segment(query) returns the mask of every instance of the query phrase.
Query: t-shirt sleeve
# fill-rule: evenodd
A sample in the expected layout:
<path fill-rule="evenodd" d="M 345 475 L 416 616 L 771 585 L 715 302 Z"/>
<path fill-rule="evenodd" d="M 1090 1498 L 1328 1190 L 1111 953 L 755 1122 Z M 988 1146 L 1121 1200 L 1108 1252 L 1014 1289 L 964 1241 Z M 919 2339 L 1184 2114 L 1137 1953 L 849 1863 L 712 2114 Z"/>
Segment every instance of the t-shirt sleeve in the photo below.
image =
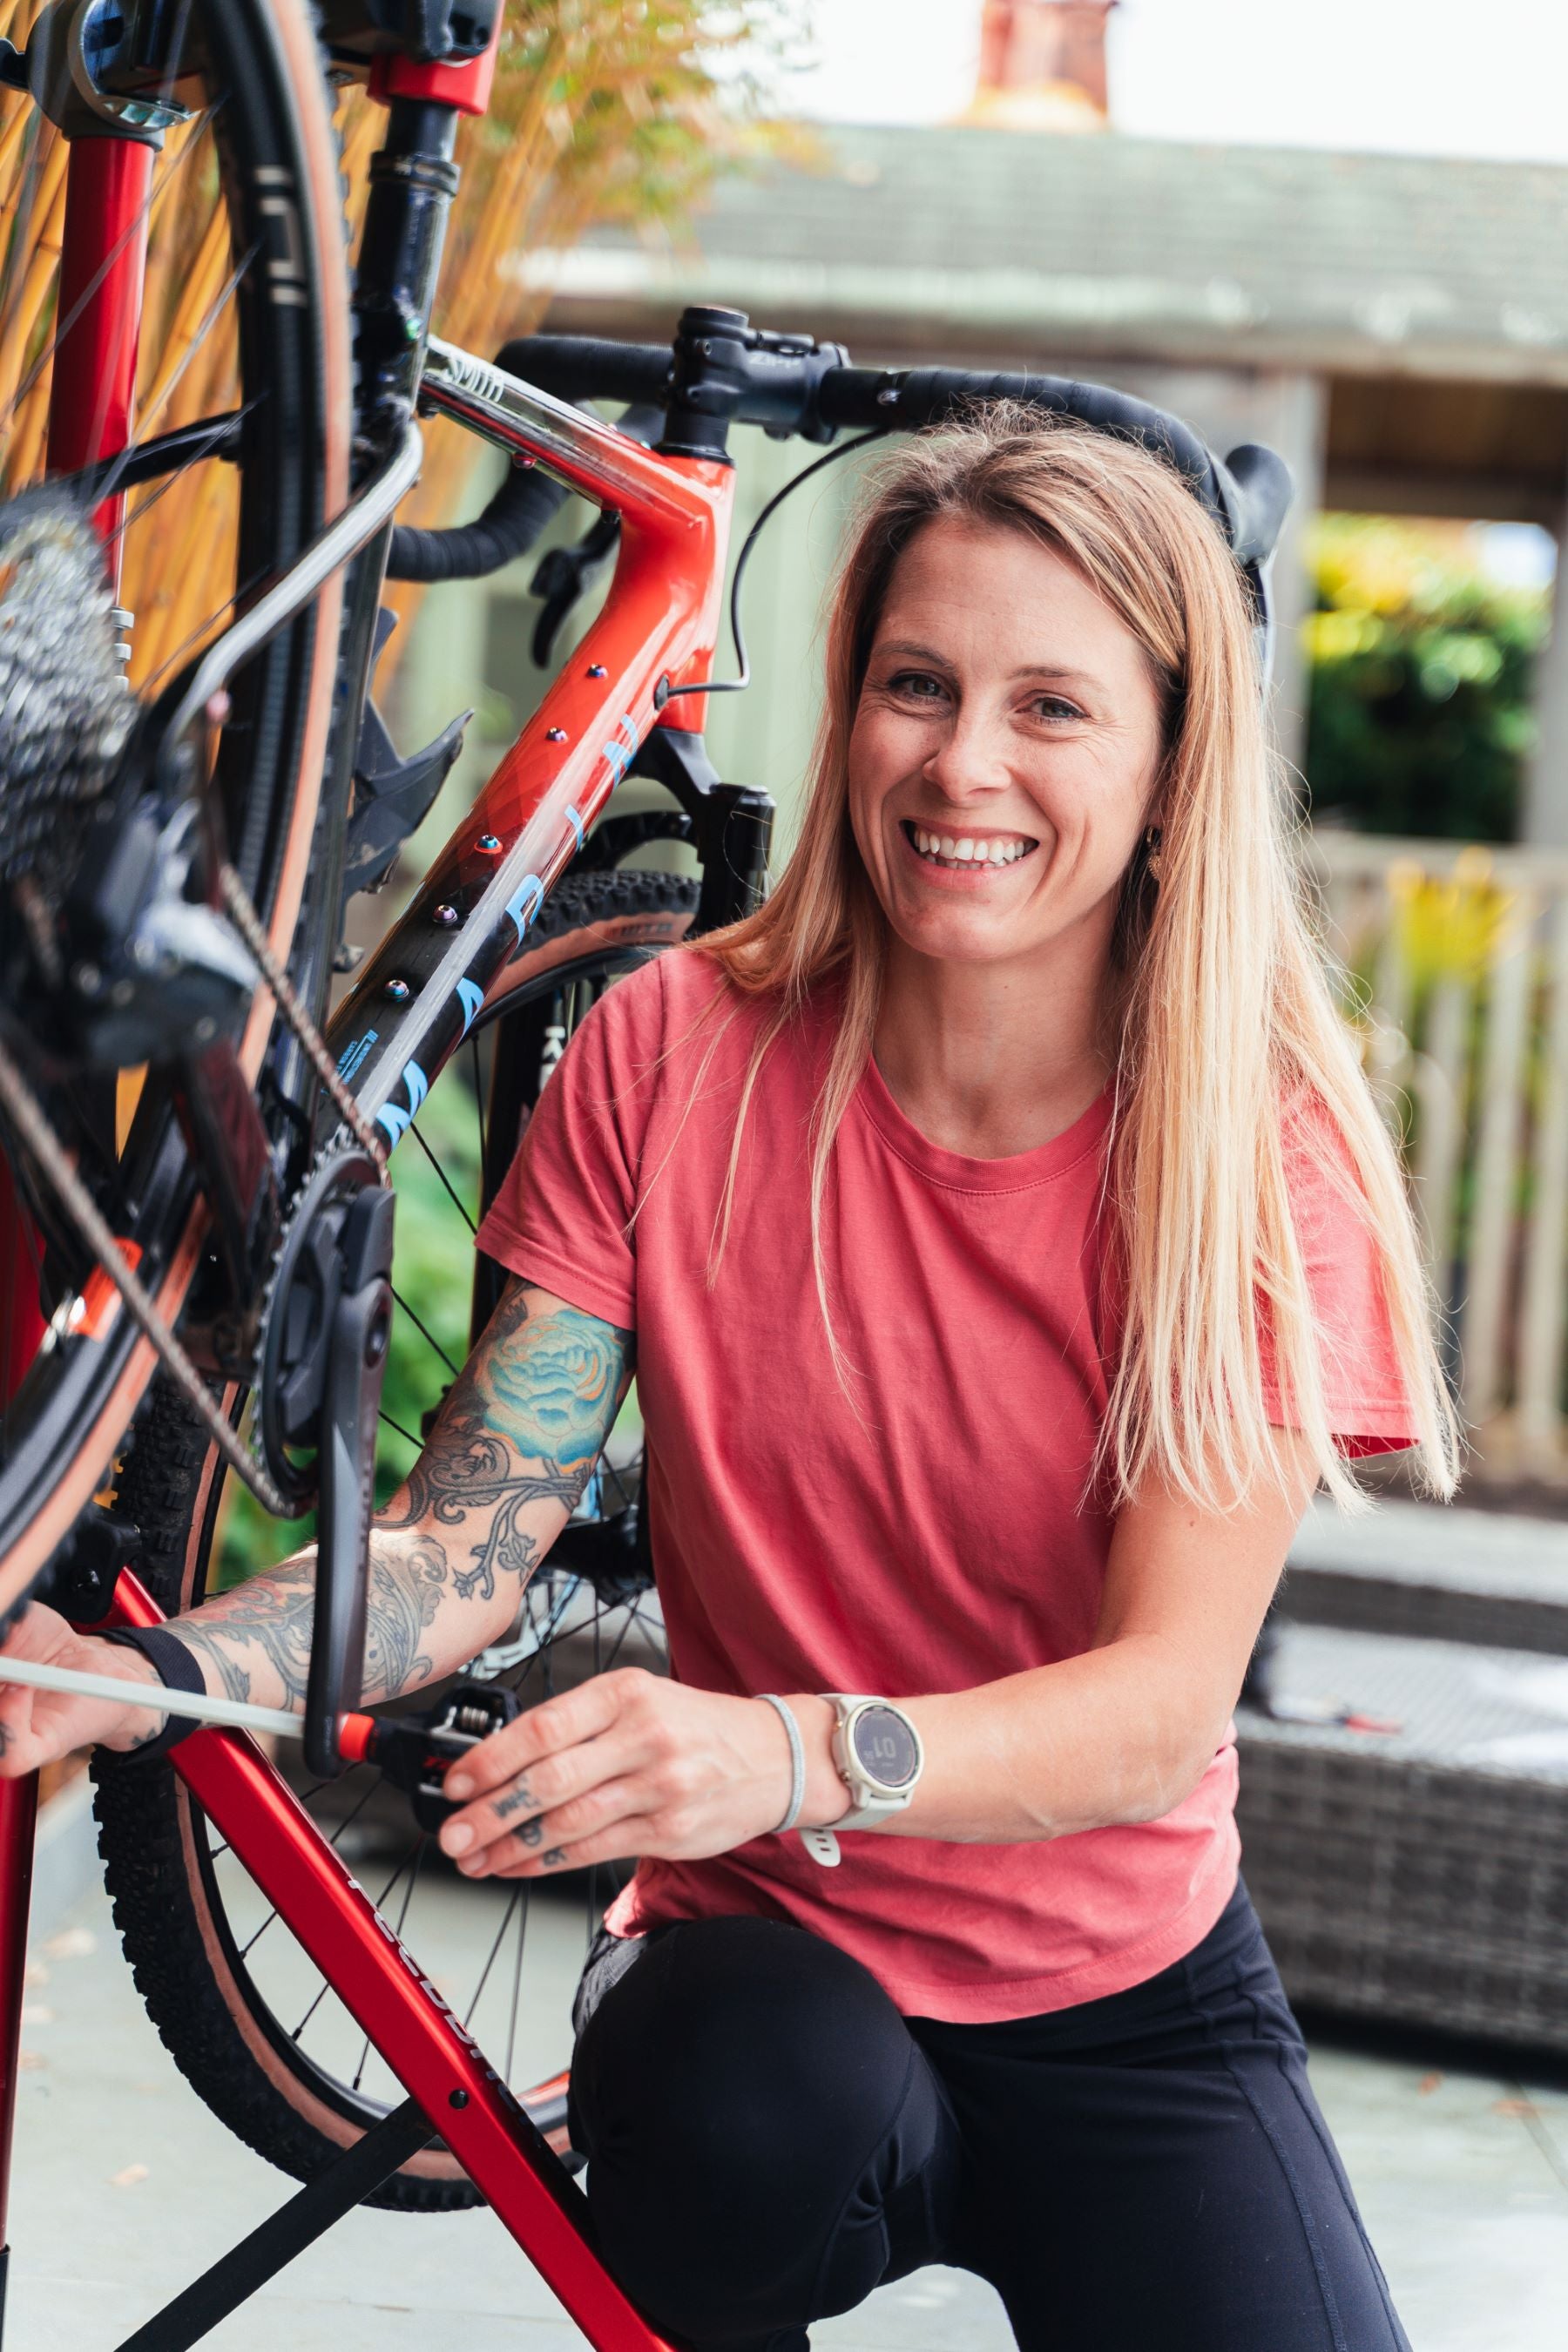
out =
<path fill-rule="evenodd" d="M 1286 1138 L 1287 1181 L 1318 1333 L 1321 1375 L 1329 1423 L 1342 1453 L 1352 1458 L 1407 1448 L 1420 1442 L 1403 1382 L 1373 1239 L 1344 1148 L 1318 1121 L 1314 1148 L 1300 1132 Z M 1267 1325 L 1263 1336 L 1265 1400 L 1270 1417 L 1279 1426 L 1291 1421 L 1276 1376 Z"/>
<path fill-rule="evenodd" d="M 636 1328 L 636 1247 L 634 1221 L 653 1079 L 661 1057 L 659 958 L 616 984 L 586 1015 L 541 1092 L 513 1162 L 479 1230 L 476 1245 L 510 1271 L 620 1328 Z"/>

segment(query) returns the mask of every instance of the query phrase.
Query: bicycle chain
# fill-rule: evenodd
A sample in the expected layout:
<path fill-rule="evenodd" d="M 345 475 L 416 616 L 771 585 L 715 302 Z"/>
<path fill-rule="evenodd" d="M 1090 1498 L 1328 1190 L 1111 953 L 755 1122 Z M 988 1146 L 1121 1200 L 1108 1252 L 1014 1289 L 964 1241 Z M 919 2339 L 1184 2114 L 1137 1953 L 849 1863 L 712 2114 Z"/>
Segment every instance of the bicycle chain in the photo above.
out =
<path fill-rule="evenodd" d="M 61 1144 L 4 1042 L 0 1039 L 0 1099 L 80 1235 L 194 1413 L 203 1423 L 226 1462 L 273 1517 L 296 1518 L 308 1505 L 292 1504 L 275 1483 L 265 1465 L 229 1422 L 191 1357 L 122 1253 L 107 1222 Z M 225 864 L 218 876 L 224 902 L 321 1083 L 353 1135 L 373 1159 L 383 1187 L 390 1184 L 387 1139 L 367 1119 L 336 1068 L 324 1040 L 273 950 L 237 871 Z M 266 1306 L 270 1311 L 273 1284 L 269 1281 Z"/>
<path fill-rule="evenodd" d="M 0 1042 L 0 1096 L 14 1124 L 86 1243 L 193 1412 L 204 1423 L 225 1458 L 273 1517 L 297 1516 L 229 1423 L 195 1364 L 137 1275 L 122 1255 L 111 1230 L 65 1152 L 37 1100 L 4 1044 Z"/>
<path fill-rule="evenodd" d="M 225 863 L 219 873 L 220 890 L 226 907 L 323 1087 L 357 1141 L 376 1160 L 383 1187 L 390 1185 L 389 1146 L 385 1136 L 366 1118 L 342 1076 L 324 1041 L 268 940 L 258 917 L 235 868 Z"/>

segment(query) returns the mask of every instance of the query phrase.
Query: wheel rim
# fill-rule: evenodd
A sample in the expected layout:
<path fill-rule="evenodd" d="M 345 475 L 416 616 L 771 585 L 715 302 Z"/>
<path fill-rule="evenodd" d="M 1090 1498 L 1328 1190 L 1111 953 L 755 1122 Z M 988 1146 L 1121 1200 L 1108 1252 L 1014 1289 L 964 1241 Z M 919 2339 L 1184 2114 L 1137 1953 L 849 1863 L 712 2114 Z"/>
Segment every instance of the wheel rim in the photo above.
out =
<path fill-rule="evenodd" d="M 279 1759 L 306 1810 L 560 2154 L 565 2154 L 563 2071 L 570 2056 L 569 2001 L 589 1940 L 630 1866 L 598 1865 L 562 1882 L 467 1882 L 414 1824 L 405 1801 L 365 1765 L 326 1785 L 305 1780 L 292 1751 Z M 471 1274 L 492 1060 L 500 1038 L 515 1047 L 521 1024 L 547 1071 L 590 1005 L 647 951 L 598 947 L 492 1006 L 463 1053 L 437 1078 L 394 1169 L 401 1200 L 393 1282 L 401 1302 L 395 1322 L 388 1393 L 405 1392 L 422 1366 L 431 1409 L 468 1350 L 466 1298 L 433 1286 L 445 1306 L 430 1308 L 432 1231 L 444 1212 L 447 1262 Z M 198 1883 L 209 1956 L 255 2061 L 293 2107 L 329 2138 L 344 2145 L 403 2097 L 395 2078 L 197 1806 L 183 1800 L 189 1866 Z M 530 1588 L 513 1639 L 489 1651 L 468 1671 L 516 1690 L 525 1706 L 589 1673 L 632 1661 L 664 1671 L 663 1629 L 651 1591 L 602 1601 L 586 1577 L 547 1562 Z M 636 1408 L 624 1414 L 573 1524 L 604 1524 L 635 1500 L 641 1471 Z M 377 1494 L 382 1500 L 401 1482 L 418 1448 L 417 1426 L 386 1410 L 378 1456 Z M 438 2144 L 405 2167 L 405 2176 L 460 2182 L 456 2161 Z M 229 1507 L 227 1559 L 256 1535 L 259 1517 L 242 1495 Z M 404 1234 L 418 1235 L 424 1297 L 410 1305 Z M 438 1685 L 403 1703 L 428 1706 Z"/>
<path fill-rule="evenodd" d="M 187 394 L 202 416 L 237 404 L 246 418 L 234 512 L 207 515 L 220 466 L 211 457 L 136 494 L 125 528 L 126 552 L 160 544 L 186 497 L 223 552 L 190 626 L 174 613 L 143 612 L 136 688 L 142 701 L 158 694 L 258 578 L 288 563 L 346 498 L 350 407 L 346 278 L 335 155 L 311 32 L 294 0 L 238 5 L 194 0 L 215 62 L 211 101 L 186 132 L 172 137 L 151 195 L 154 297 L 160 225 L 212 260 L 190 280 L 201 297 L 187 310 L 176 266 L 163 272 L 173 313 L 165 366 L 150 363 L 134 425 L 138 437 L 174 421 Z M 106 1317 L 100 1339 L 74 1323 L 89 1266 L 68 1244 L 55 1338 L 0 1424 L 0 1620 L 19 1603 L 99 1486 L 154 1367 L 153 1354 L 122 1313 Z M 241 856 L 277 951 L 288 961 L 302 902 L 330 713 L 342 583 L 333 582 L 312 614 L 281 633 L 234 684 L 234 719 L 219 745 L 216 784 L 233 816 L 253 817 Z M 204 1232 L 167 1089 L 125 1074 L 101 1101 L 81 1167 L 169 1321 L 175 1320 L 201 1256 Z M 46 231 L 60 196 L 61 141 L 26 106 L 0 126 L 16 228 L 0 258 L 0 347 L 22 352 L 0 393 L 0 434 L 8 426 L 1 498 L 24 493 L 42 468 L 41 415 L 52 352 Z M 295 193 L 304 299 L 275 306 L 267 289 L 268 247 L 259 189 L 263 162 L 285 168 Z M 268 1010 L 255 1008 L 241 1045 L 242 1066 L 253 1081 L 268 1051 Z M 243 113 L 226 100 L 237 86 L 247 92 Z M 237 402 L 224 369 L 238 368 Z"/>

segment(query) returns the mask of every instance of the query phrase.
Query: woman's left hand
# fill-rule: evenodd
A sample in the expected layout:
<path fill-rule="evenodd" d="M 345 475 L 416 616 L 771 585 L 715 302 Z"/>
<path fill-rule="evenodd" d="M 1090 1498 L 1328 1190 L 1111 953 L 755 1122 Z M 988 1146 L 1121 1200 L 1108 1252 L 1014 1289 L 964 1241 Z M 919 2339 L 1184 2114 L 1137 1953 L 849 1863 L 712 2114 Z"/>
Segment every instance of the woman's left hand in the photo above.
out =
<path fill-rule="evenodd" d="M 440 1844 L 467 1875 L 524 1877 L 630 1856 L 699 1858 L 718 1854 L 776 1829 L 787 1808 L 792 1786 L 788 1738 L 775 1710 L 763 1700 L 701 1691 L 634 1667 L 601 1674 L 575 1689 L 542 1703 L 479 1744 L 447 1777 L 446 1794 L 467 1802 L 440 1830 Z"/>

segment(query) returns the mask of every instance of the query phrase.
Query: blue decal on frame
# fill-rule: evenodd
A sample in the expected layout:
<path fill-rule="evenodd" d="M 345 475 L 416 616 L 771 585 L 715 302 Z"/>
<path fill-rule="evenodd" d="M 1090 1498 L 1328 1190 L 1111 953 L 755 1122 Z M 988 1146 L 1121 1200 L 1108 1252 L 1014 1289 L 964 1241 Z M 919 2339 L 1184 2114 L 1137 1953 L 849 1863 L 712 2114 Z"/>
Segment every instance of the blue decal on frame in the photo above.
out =
<path fill-rule="evenodd" d="M 350 1042 L 341 1056 L 337 1066 L 339 1073 L 346 1081 L 352 1077 L 363 1062 L 378 1037 L 378 1032 L 373 1029 L 360 1038 Z"/>
<path fill-rule="evenodd" d="M 530 874 L 523 877 L 514 896 L 507 904 L 506 911 L 514 922 L 520 945 L 526 929 L 537 914 L 542 903 L 544 894 L 542 882 L 537 875 Z"/>
<path fill-rule="evenodd" d="M 483 1002 L 483 992 L 476 982 L 466 976 L 457 982 L 457 992 L 463 1007 L 463 1034 L 466 1035 Z"/>
<path fill-rule="evenodd" d="M 584 822 L 580 812 L 574 804 L 568 804 L 565 810 L 565 814 L 574 830 L 577 849 L 582 850 L 584 835 Z"/>
<path fill-rule="evenodd" d="M 614 783 L 617 785 L 623 781 L 637 749 L 637 735 L 635 721 L 629 714 L 624 714 L 618 722 L 616 738 L 602 746 L 602 753 L 610 766 Z"/>
<path fill-rule="evenodd" d="M 392 1146 L 395 1147 L 413 1122 L 427 1094 L 429 1083 L 418 1064 L 411 1060 L 403 1067 L 402 1081 L 407 1089 L 408 1106 L 406 1109 L 389 1102 L 376 1113 L 377 1121 L 387 1130 Z"/>

